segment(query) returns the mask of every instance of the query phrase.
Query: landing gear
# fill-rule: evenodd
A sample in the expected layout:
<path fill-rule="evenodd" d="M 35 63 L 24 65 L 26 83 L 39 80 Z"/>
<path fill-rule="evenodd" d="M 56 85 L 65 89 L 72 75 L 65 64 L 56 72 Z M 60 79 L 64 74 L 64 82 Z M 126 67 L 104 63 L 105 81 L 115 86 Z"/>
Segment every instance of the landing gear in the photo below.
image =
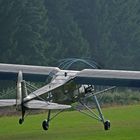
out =
<path fill-rule="evenodd" d="M 77 108 L 78 111 L 86 115 L 99 121 L 103 123 L 104 129 L 105 130 L 109 130 L 111 125 L 110 126 L 110 122 L 109 120 L 105 120 L 104 117 L 102 110 L 96 95 L 106 92 L 106 91 L 114 89 L 116 87 L 111 87 L 107 89 L 94 93 L 94 90 L 92 89 L 92 85 L 91 88 L 88 88 L 88 91 L 85 97 L 81 100 L 79 100 L 79 102 L 83 107 L 87 109 L 87 111 L 82 111 L 84 110 L 80 109 Z M 96 107 L 96 111 L 87 106 L 86 103 L 83 103 L 87 101 L 85 100 L 89 98 L 89 97 L 93 97 L 92 98 L 94 102 Z"/>
<path fill-rule="evenodd" d="M 24 121 L 25 113 L 25 109 L 23 105 L 22 105 L 21 109 L 22 113 L 22 115 L 20 119 L 19 120 L 19 124 L 22 124 Z"/>
<path fill-rule="evenodd" d="M 44 120 L 42 123 L 42 126 L 44 130 L 48 130 L 49 126 L 49 124 L 48 120 Z"/>
<path fill-rule="evenodd" d="M 42 123 L 42 126 L 44 130 L 48 130 L 49 129 L 49 125 L 51 113 L 51 110 L 48 111 L 48 117 L 46 121 L 45 119 Z"/>
<path fill-rule="evenodd" d="M 110 121 L 108 120 L 104 122 L 104 128 L 105 130 L 109 130 L 110 128 Z"/>
<path fill-rule="evenodd" d="M 54 119 L 56 117 L 65 110 L 61 110 L 57 112 L 51 117 L 51 110 L 48 111 L 48 115 L 47 119 L 42 122 L 42 127 L 44 130 L 48 130 L 49 129 L 49 125 L 50 121 Z"/>
<path fill-rule="evenodd" d="M 103 123 L 104 127 L 105 130 L 109 130 L 110 128 L 110 121 L 108 120 L 105 121 L 101 108 L 96 96 L 96 95 L 93 96 L 94 98 L 97 109 L 99 113 L 99 117 L 101 118 L 101 122 Z"/>

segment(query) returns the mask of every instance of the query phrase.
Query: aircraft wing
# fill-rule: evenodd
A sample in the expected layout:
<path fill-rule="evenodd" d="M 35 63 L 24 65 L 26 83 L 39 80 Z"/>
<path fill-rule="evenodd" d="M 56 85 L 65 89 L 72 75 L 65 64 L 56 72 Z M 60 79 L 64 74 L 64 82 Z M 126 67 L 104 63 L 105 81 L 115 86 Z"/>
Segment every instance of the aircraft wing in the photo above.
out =
<path fill-rule="evenodd" d="M 59 109 L 57 110 L 62 109 L 67 109 L 72 107 L 69 105 L 65 105 L 54 103 L 44 101 L 36 100 L 32 100 L 24 104 L 24 106 L 30 109 L 43 109 L 52 110 L 55 109 L 53 110 Z"/>
<path fill-rule="evenodd" d="M 4 100 L 0 100 L 0 107 L 12 106 L 16 105 L 16 99 L 2 99 Z"/>
<path fill-rule="evenodd" d="M 78 71 L 59 70 L 61 71 L 57 72 L 55 76 L 50 83 L 42 87 L 31 93 L 26 97 L 24 99 L 25 102 L 33 99 L 44 94 L 52 91 L 64 85 L 72 80 L 75 76 L 77 72 Z"/>
<path fill-rule="evenodd" d="M 78 84 L 82 84 L 99 85 L 116 86 L 129 87 L 140 87 L 140 71 L 131 71 L 115 70 L 109 70 L 93 69 L 85 69 L 81 71 L 82 72 L 77 73 L 74 79 L 74 82 Z"/>
<path fill-rule="evenodd" d="M 27 81 L 38 81 L 36 82 L 42 81 L 42 82 L 46 81 L 47 76 L 51 73 L 51 72 L 56 73 L 59 71 L 59 68 L 55 67 L 49 67 L 41 66 L 25 65 L 9 64 L 4 64 L 0 63 L 0 80 L 13 80 L 17 81 L 17 76 L 19 71 L 22 71 L 23 75 L 23 79 Z"/>

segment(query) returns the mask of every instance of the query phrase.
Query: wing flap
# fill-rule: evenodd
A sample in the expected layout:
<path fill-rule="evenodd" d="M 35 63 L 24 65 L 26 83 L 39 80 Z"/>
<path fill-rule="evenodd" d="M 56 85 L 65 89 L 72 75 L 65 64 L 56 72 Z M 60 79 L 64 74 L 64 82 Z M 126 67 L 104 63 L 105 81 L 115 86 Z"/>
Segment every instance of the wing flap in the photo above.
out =
<path fill-rule="evenodd" d="M 86 69 L 78 73 L 74 79 L 74 81 L 78 84 L 83 84 L 100 85 L 115 86 L 119 86 L 136 87 L 140 87 L 140 72 L 138 71 L 130 71 L 114 70 L 104 70 L 90 69 Z"/>
<path fill-rule="evenodd" d="M 2 99 L 4 100 L 0 100 L 0 107 L 12 106 L 16 105 L 16 100 L 14 99 Z"/>
<path fill-rule="evenodd" d="M 47 102 L 38 100 L 32 100 L 24 104 L 24 106 L 30 109 L 41 109 L 45 110 L 43 109 L 52 110 L 58 110 L 71 108 L 71 106 L 69 105 L 65 105 L 54 103 Z"/>

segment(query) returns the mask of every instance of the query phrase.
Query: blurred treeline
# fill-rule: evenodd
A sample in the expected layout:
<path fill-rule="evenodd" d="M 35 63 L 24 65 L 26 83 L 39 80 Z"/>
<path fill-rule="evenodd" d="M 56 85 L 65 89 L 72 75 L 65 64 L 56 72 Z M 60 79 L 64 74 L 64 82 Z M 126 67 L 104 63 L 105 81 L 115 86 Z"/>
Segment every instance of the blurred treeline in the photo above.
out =
<path fill-rule="evenodd" d="M 69 58 L 67 57 L 86 58 L 84 57 L 93 58 L 97 62 L 102 65 L 103 68 L 116 69 L 121 69 L 140 70 L 140 62 L 139 64 L 140 55 L 140 1 L 136 0 L 67 0 L 0 0 L 0 62 L 11 63 L 45 65 L 49 65 L 53 66 L 57 64 L 58 59 Z"/>
<path fill-rule="evenodd" d="M 117 69 L 136 70 L 140 70 L 140 1 L 138 0 L 0 0 L 0 63 L 32 64 L 36 65 L 57 66 L 59 59 L 74 57 L 75 58 L 92 58 L 105 69 Z M 126 97 L 132 98 L 132 100 L 136 97 L 139 102 L 140 96 L 136 91 L 129 92 L 126 90 L 116 91 L 116 94 L 111 94 L 104 99 L 104 102 L 120 102 L 124 101 L 129 102 Z M 9 88 L 6 92 L 10 92 Z M 135 92 L 135 94 L 131 93 Z M 130 93 L 132 94 L 125 94 Z"/>

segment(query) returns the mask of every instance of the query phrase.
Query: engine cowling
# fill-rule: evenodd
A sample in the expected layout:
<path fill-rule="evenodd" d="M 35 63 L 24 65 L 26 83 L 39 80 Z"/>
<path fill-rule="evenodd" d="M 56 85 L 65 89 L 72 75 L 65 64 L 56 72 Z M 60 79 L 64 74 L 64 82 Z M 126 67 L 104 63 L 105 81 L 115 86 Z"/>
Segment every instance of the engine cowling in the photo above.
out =
<path fill-rule="evenodd" d="M 75 99 L 80 99 L 78 98 L 84 97 L 87 95 L 85 94 L 91 93 L 94 89 L 94 87 L 90 85 L 81 85 L 78 89 L 74 90 L 73 95 Z"/>

